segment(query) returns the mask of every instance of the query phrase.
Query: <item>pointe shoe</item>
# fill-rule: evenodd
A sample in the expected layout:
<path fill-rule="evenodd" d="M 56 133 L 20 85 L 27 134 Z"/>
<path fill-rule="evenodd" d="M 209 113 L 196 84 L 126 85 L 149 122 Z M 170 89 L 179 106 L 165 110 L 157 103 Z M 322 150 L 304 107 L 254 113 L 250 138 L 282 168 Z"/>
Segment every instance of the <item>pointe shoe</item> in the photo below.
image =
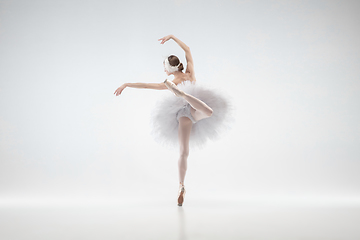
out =
<path fill-rule="evenodd" d="M 174 83 L 166 79 L 165 80 L 164 82 L 166 87 L 175 94 L 175 96 L 179 97 L 183 97 L 185 93 L 178 88 Z"/>
<path fill-rule="evenodd" d="M 178 195 L 178 206 L 182 206 L 183 202 L 184 202 L 184 198 L 186 191 L 184 185 L 180 185 L 180 187 Z"/>

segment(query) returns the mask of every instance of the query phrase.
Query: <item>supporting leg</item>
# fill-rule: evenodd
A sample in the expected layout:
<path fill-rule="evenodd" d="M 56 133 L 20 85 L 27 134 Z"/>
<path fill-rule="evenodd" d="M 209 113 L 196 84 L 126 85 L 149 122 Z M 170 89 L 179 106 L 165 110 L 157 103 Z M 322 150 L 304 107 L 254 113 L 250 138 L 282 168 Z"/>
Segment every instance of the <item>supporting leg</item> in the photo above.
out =
<path fill-rule="evenodd" d="M 185 193 L 186 193 L 184 184 L 185 176 L 187 169 L 187 160 L 189 153 L 189 142 L 192 125 L 192 121 L 187 117 L 180 117 L 179 120 L 179 127 L 178 132 L 180 151 L 180 157 L 178 162 L 179 172 L 179 183 L 180 181 L 178 197 L 177 202 L 178 200 L 178 206 L 182 206 L 184 199 Z"/>
<path fill-rule="evenodd" d="M 192 122 L 189 118 L 185 117 L 181 117 L 180 119 L 179 117 L 179 124 L 178 133 L 180 152 L 180 156 L 178 161 L 179 175 L 179 180 L 180 184 L 184 185 L 184 181 L 187 169 L 187 160 L 189 153 L 189 144 L 190 134 L 192 126 Z"/>

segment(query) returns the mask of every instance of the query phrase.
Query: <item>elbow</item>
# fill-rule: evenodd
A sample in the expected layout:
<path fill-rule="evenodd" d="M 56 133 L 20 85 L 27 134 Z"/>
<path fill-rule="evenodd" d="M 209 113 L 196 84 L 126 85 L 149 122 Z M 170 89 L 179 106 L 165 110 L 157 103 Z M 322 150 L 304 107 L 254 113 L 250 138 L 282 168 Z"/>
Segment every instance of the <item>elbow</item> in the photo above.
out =
<path fill-rule="evenodd" d="M 159 88 L 160 90 L 164 90 L 168 89 L 164 83 L 161 83 Z"/>

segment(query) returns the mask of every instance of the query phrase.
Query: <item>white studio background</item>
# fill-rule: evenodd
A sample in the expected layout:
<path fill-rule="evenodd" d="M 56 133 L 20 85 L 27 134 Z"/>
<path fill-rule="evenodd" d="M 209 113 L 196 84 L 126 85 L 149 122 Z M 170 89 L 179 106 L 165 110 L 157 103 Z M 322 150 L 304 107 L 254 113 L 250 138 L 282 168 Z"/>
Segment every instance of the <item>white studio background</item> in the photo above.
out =
<path fill-rule="evenodd" d="M 286 195 L 359 196 L 360 192 L 360 78 L 360 15 L 360 3 L 356 1 L 188 1 L 184 0 L 168 1 L 48 1 L 44 0 L 24 1 L 0 0 L 0 198 L 76 197 L 85 196 L 96 198 L 128 198 L 142 196 L 166 196 L 173 201 L 178 191 L 177 150 L 165 148 L 152 140 L 149 122 L 151 110 L 158 99 L 172 93 L 165 91 L 126 88 L 120 97 L 112 94 L 124 82 L 162 82 L 165 78 L 162 61 L 167 54 L 176 54 L 185 62 L 183 51 L 172 40 L 161 46 L 157 39 L 172 33 L 191 47 L 194 57 L 197 81 L 221 88 L 233 101 L 236 121 L 231 130 L 215 142 L 210 142 L 201 150 L 190 150 L 187 175 L 185 181 L 189 198 L 210 195 L 233 197 L 248 195 Z"/>

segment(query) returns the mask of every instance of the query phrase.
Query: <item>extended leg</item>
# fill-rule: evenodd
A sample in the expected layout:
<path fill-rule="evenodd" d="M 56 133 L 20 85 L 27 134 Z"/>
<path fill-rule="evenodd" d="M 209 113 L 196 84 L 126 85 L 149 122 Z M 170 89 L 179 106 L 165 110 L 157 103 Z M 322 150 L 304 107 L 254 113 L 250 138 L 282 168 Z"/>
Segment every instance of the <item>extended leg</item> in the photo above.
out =
<path fill-rule="evenodd" d="M 196 121 L 198 121 L 204 118 L 210 117 L 212 115 L 213 111 L 208 105 L 199 99 L 189 94 L 185 93 L 184 92 L 183 98 L 191 105 L 193 109 L 192 109 L 191 113 Z"/>
<path fill-rule="evenodd" d="M 167 88 L 173 92 L 176 96 L 184 98 L 187 102 L 191 105 L 192 109 L 191 113 L 195 119 L 197 121 L 201 119 L 209 117 L 212 115 L 213 111 L 208 105 L 199 99 L 191 95 L 184 92 L 177 87 L 173 82 L 166 80 L 164 82 Z"/>

